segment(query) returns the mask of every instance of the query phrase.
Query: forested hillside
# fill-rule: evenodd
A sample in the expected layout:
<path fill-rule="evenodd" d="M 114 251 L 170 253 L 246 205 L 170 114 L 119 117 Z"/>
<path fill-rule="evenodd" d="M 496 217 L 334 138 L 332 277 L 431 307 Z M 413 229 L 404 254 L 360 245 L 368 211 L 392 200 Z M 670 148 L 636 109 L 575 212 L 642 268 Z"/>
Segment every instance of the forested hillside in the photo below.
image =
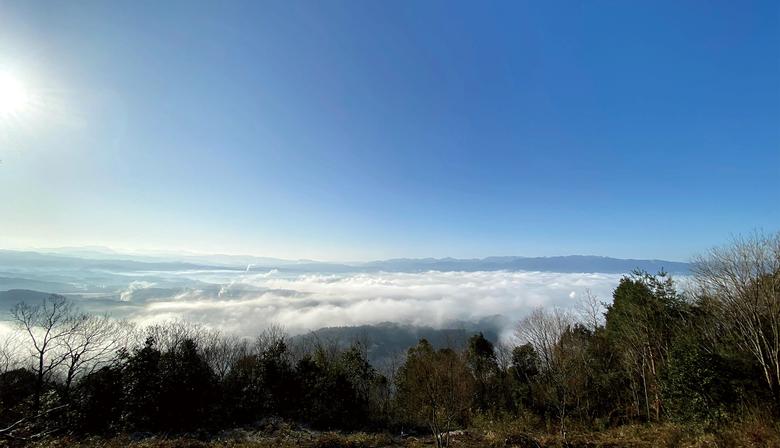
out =
<path fill-rule="evenodd" d="M 83 314 L 62 296 L 48 296 L 37 304 L 21 303 L 9 312 L 17 332 L 0 346 L 0 444 L 57 443 L 90 445 L 106 438 L 120 444 L 156 437 L 160 444 L 223 444 L 330 446 L 414 446 L 425 443 L 440 446 L 574 446 L 590 441 L 611 446 L 653 446 L 651 438 L 671 446 L 777 446 L 780 405 L 780 234 L 734 241 L 731 246 L 715 249 L 694 263 L 692 283 L 682 292 L 668 274 L 638 271 L 622 278 L 609 301 L 590 297 L 579 310 L 539 308 L 517 323 L 513 344 L 473 333 L 461 347 L 421 339 L 395 362 L 372 366 L 367 353 L 371 338 L 355 338 L 350 346 L 332 342 L 324 333 L 306 338 L 289 338 L 280 327 L 260 330 L 254 339 L 239 338 L 180 322 L 140 328 L 106 316 Z M 254 440 L 225 439 L 225 431 L 239 428 L 264 435 Z"/>

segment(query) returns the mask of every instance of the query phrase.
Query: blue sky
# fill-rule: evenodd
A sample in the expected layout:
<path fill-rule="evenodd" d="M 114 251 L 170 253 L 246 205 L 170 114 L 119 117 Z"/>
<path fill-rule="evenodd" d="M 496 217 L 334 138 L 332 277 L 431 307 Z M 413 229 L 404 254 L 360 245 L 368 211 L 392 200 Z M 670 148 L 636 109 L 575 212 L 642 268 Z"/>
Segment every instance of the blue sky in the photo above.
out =
<path fill-rule="evenodd" d="M 776 2 L 446 2 L 428 1 L 74 2 L 0 1 L 0 69 L 21 81 L 33 102 L 0 123 L 0 246 L 39 247 L 96 244 L 135 249 L 164 249 L 349 260 L 411 256 L 453 256 L 595 254 L 621 257 L 682 259 L 752 229 L 780 229 L 780 5 Z"/>

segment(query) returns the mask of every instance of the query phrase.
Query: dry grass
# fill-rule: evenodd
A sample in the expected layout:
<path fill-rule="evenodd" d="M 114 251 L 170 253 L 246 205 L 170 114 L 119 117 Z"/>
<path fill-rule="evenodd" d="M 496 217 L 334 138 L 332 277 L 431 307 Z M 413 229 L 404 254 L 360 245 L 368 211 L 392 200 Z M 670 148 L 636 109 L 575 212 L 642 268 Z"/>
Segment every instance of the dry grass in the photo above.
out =
<path fill-rule="evenodd" d="M 531 419 L 515 419 L 475 422 L 475 433 L 482 433 L 482 444 L 477 443 L 472 446 L 485 446 L 496 447 L 513 446 L 506 442 L 529 434 L 537 441 L 540 447 L 603 448 L 735 448 L 780 448 L 780 424 L 769 417 L 753 415 L 721 428 L 706 428 L 701 426 L 667 423 L 647 425 L 641 424 L 627 425 L 600 431 L 575 430 L 568 432 L 565 439 L 559 434 L 537 430 L 543 426 L 539 421 Z"/>
<path fill-rule="evenodd" d="M 402 446 L 398 444 L 394 445 L 391 436 L 384 434 L 371 434 L 363 433 L 345 434 L 331 433 L 263 436 L 249 433 L 243 437 L 233 435 L 223 438 L 217 438 L 207 441 L 186 437 L 165 437 L 157 436 L 136 440 L 127 436 L 121 436 L 107 439 L 96 437 L 81 439 L 62 437 L 24 445 L 36 448 L 117 448 L 123 447 L 144 448 L 286 448 L 372 448 Z M 4 445 L 0 441 L 0 447 Z"/>
<path fill-rule="evenodd" d="M 572 448 L 735 448 L 739 447 L 758 448 L 780 448 L 780 423 L 765 419 L 752 418 L 719 429 L 707 430 L 701 427 L 677 425 L 671 423 L 648 425 L 628 425 L 597 432 L 577 431 L 568 433 L 565 440 L 560 436 L 528 430 L 530 422 L 522 419 L 476 422 L 475 427 L 452 438 L 452 448 L 501 447 L 532 448 L 537 446 L 541 448 L 563 447 Z M 138 439 L 122 436 L 108 439 L 100 438 L 77 439 L 64 437 L 29 444 L 28 446 L 39 448 L 118 448 L 122 447 L 145 448 L 367 448 L 392 447 L 417 448 L 434 446 L 431 437 L 397 439 L 382 433 L 361 433 L 345 434 L 329 432 L 323 433 L 289 430 L 277 431 L 273 434 L 249 431 L 237 430 L 221 434 L 208 441 L 185 437 L 153 437 Z M 12 447 L 16 445 L 0 442 L 0 447 Z"/>

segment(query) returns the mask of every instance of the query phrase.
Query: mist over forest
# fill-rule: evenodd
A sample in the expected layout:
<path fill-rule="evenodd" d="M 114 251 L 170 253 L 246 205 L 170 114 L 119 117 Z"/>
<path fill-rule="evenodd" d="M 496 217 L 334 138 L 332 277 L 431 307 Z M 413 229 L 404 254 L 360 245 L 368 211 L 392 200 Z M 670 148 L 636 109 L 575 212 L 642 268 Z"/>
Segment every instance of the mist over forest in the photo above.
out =
<path fill-rule="evenodd" d="M 780 448 L 780 3 L 776 0 L 712 1 L 438 0 L 237 0 L 95 1 L 0 0 L 0 448 Z"/>
<path fill-rule="evenodd" d="M 55 434 L 116 436 L 135 432 L 184 434 L 238 427 L 269 443 L 279 443 L 280 423 L 288 436 L 306 431 L 309 442 L 353 446 L 405 446 L 428 433 L 436 446 L 507 443 L 522 446 L 541 446 L 527 431 L 548 427 L 566 443 L 567 432 L 602 425 L 608 430 L 630 423 L 732 425 L 749 415 L 775 416 L 780 380 L 775 374 L 777 344 L 768 338 L 777 330 L 780 236 L 755 234 L 710 251 L 690 264 L 586 257 L 601 263 L 585 272 L 420 269 L 432 265 L 485 265 L 485 260 L 396 260 L 385 263 L 405 270 L 391 271 L 377 268 L 383 261 L 358 266 L 277 261 L 272 267 L 197 264 L 172 260 L 133 260 L 28 252 L 2 251 L 0 283 L 11 288 L 1 292 L 0 399 L 0 437 L 21 444 Z M 531 262 L 569 266 L 583 262 L 583 257 L 555 257 Z M 599 265 L 621 266 L 637 264 L 629 273 L 597 272 Z M 495 418 L 509 426 L 502 437 L 491 436 Z M 642 268 L 665 264 L 676 270 L 651 273 Z M 664 437 L 680 437 L 664 425 Z M 348 435 L 324 437 L 335 429 Z"/>
<path fill-rule="evenodd" d="M 44 294 L 63 294 L 89 312 L 105 312 L 140 323 L 182 319 L 243 336 L 252 335 L 259 326 L 282 325 L 294 335 L 327 327 L 350 326 L 390 322 L 441 328 L 501 315 L 510 323 L 537 306 L 575 306 L 586 293 L 607 298 L 622 274 L 640 268 L 654 273 L 663 270 L 684 277 L 689 266 L 685 263 L 654 260 L 623 260 L 604 257 L 571 256 L 542 258 L 498 257 L 476 260 L 436 259 L 410 259 L 348 264 L 342 264 L 261 259 L 250 257 L 233 258 L 201 256 L 185 261 L 168 258 L 120 254 L 92 248 L 88 251 L 71 248 L 51 253 L 0 251 L 0 303 L 6 308 L 25 299 L 38 299 Z M 483 329 L 495 333 L 511 331 L 507 323 L 505 329 L 493 324 Z M 536 269 L 518 269 L 511 266 L 528 266 Z"/>

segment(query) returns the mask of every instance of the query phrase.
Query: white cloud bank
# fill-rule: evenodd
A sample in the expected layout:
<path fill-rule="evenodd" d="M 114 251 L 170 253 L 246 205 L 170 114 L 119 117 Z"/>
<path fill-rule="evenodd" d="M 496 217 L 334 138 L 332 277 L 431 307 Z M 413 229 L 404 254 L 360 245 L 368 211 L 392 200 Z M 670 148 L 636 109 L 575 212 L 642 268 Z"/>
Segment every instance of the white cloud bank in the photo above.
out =
<path fill-rule="evenodd" d="M 419 273 L 364 273 L 331 275 L 309 274 L 290 277 L 281 276 L 277 272 L 243 275 L 225 282 L 217 294 L 204 290 L 187 290 L 168 298 L 161 298 L 145 303 L 133 313 L 132 319 L 144 323 L 173 319 L 184 319 L 242 335 L 254 335 L 269 324 L 281 324 L 294 334 L 327 326 L 342 326 L 379 323 L 388 321 L 420 325 L 439 326 L 451 320 L 473 320 L 492 315 L 503 315 L 514 321 L 538 306 L 574 307 L 587 289 L 606 302 L 620 279 L 620 274 L 602 274 L 492 271 L 488 272 L 432 272 Z"/>

